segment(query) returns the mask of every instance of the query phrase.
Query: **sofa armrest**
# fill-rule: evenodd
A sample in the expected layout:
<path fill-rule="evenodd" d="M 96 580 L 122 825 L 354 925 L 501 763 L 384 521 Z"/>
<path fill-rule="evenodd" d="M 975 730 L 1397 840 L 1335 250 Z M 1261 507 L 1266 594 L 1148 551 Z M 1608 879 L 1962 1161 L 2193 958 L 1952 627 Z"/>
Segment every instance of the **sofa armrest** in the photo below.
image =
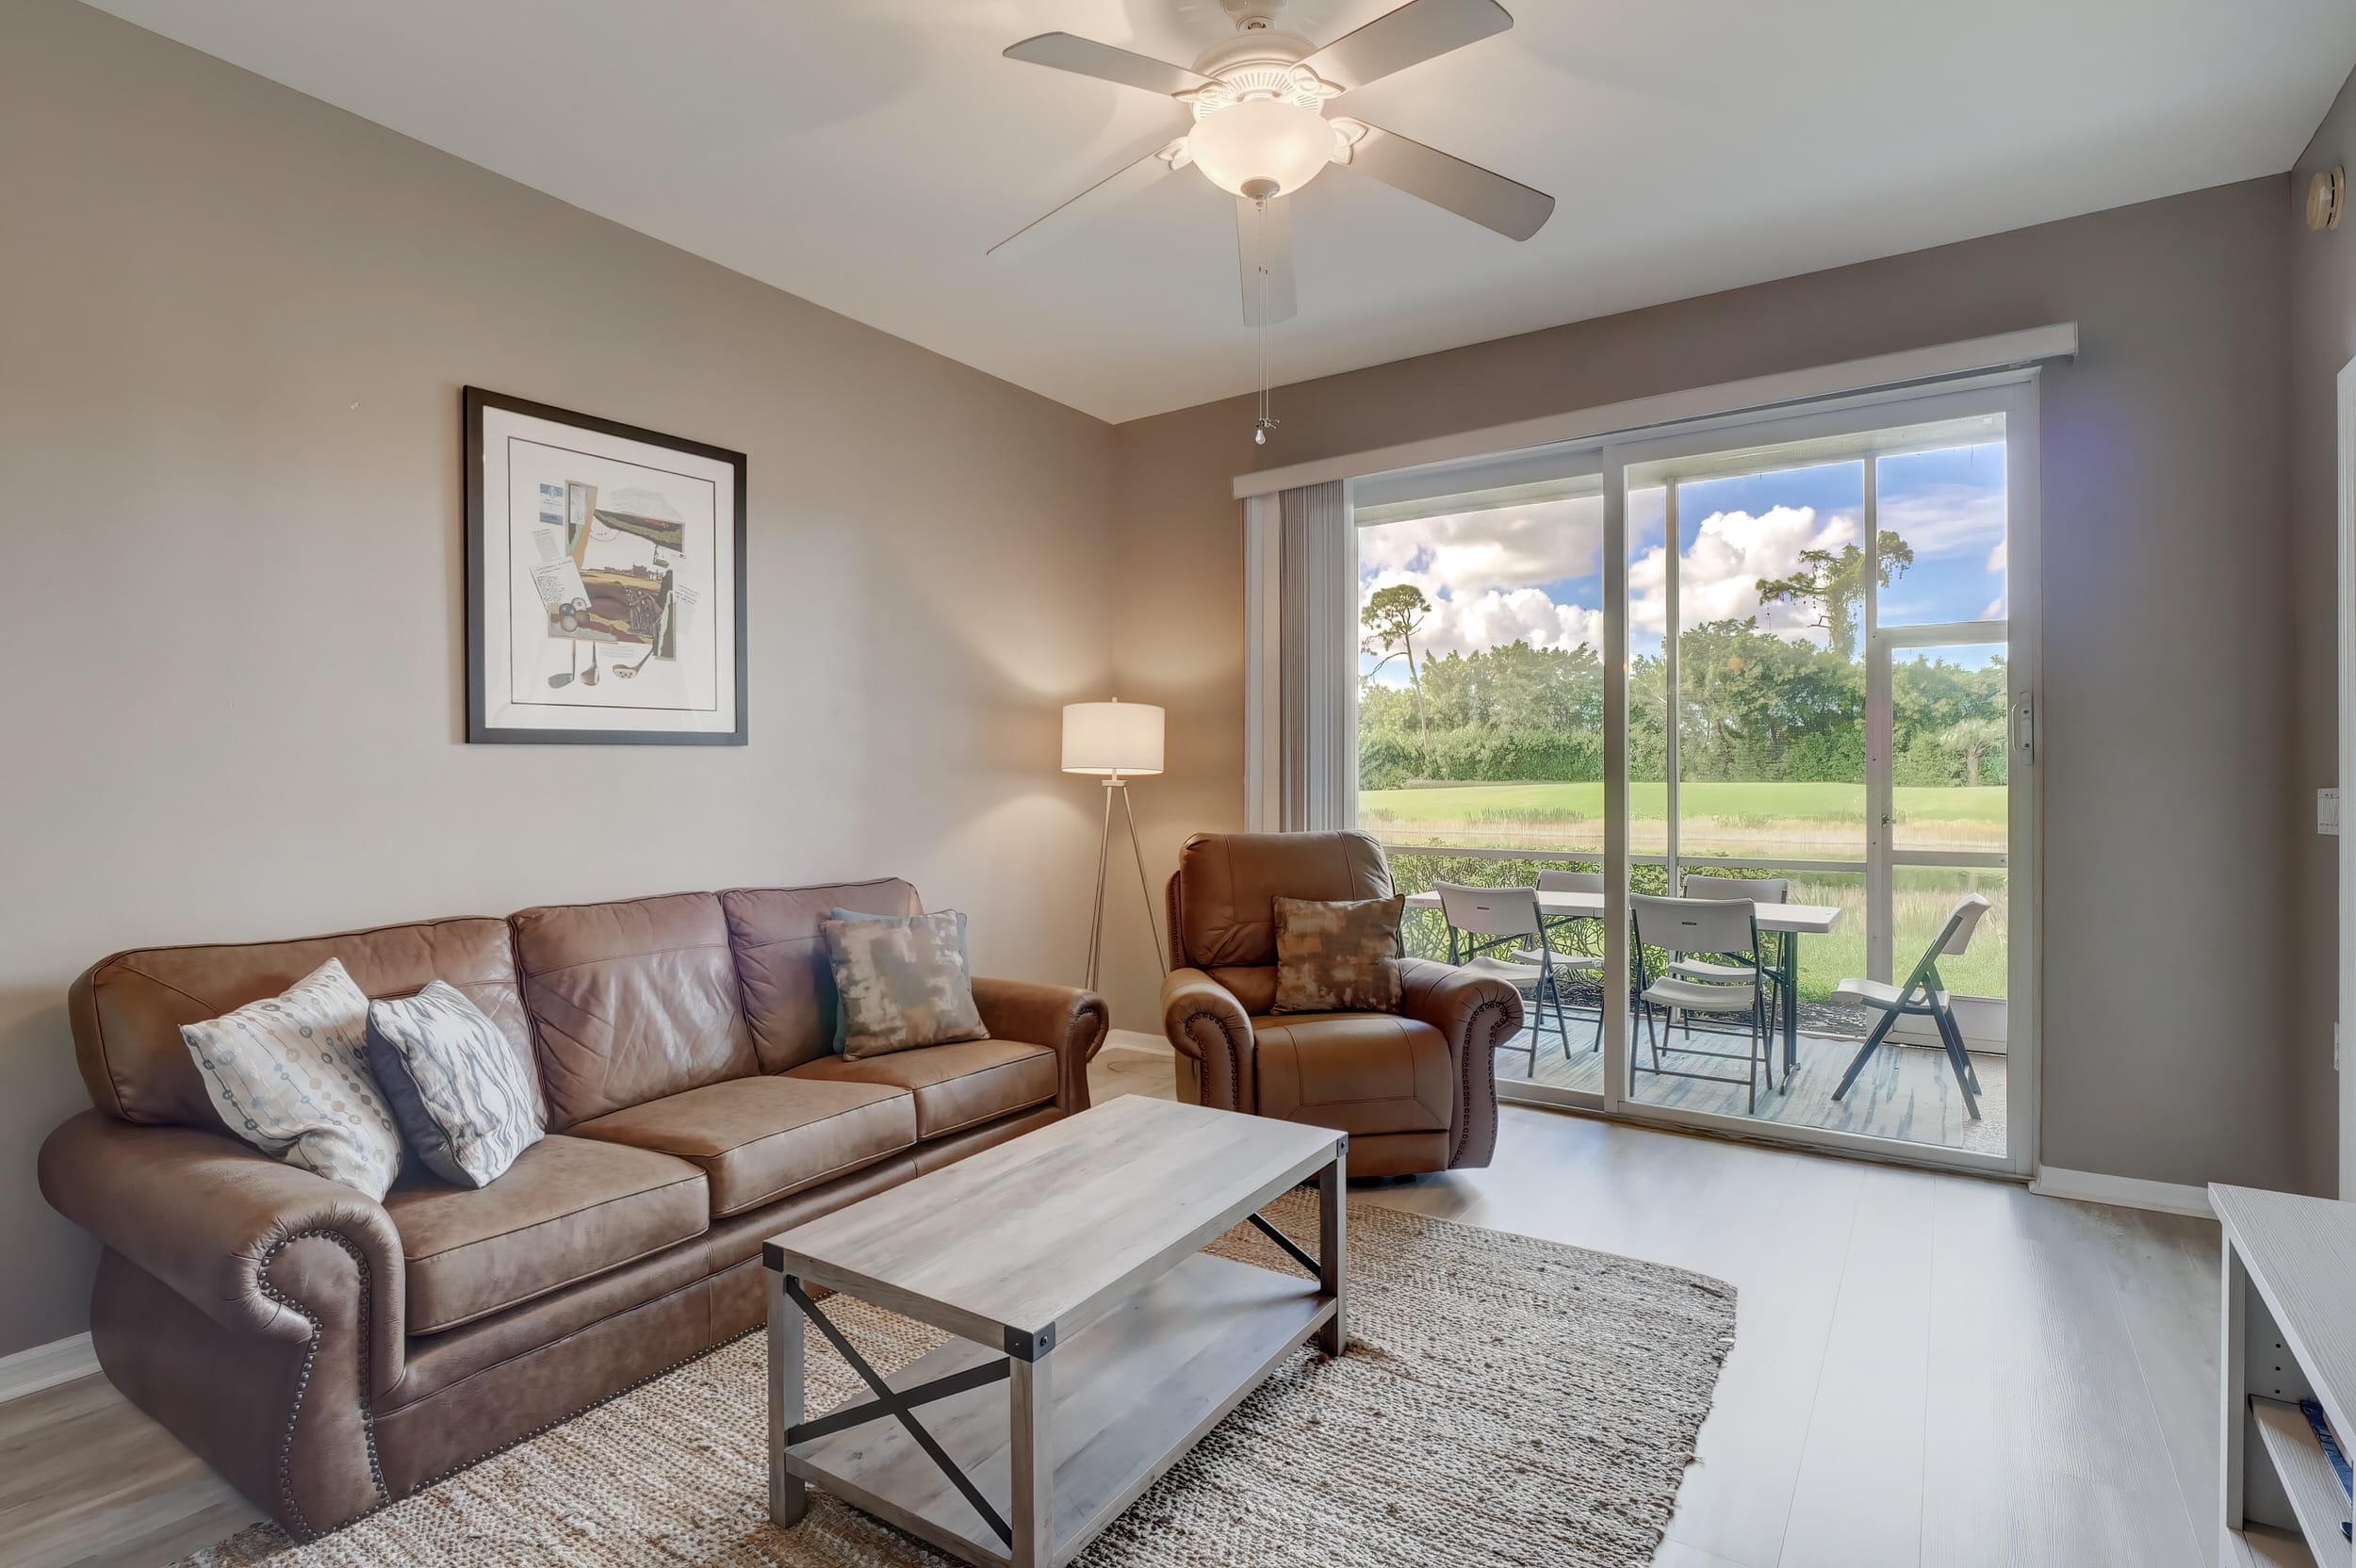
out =
<path fill-rule="evenodd" d="M 1487 1167 L 1493 1155 L 1497 1131 L 1497 1102 L 1494 1069 L 1494 1050 L 1520 1029 L 1525 1019 L 1520 992 L 1505 980 L 1430 960 L 1410 958 L 1401 960 L 1404 1015 L 1438 1029 L 1448 1044 L 1459 1083 L 1450 1130 L 1450 1168 Z"/>
<path fill-rule="evenodd" d="M 1254 1037 L 1249 1015 L 1240 1001 L 1208 973 L 1195 968 L 1171 971 L 1162 986 L 1161 999 L 1166 1036 L 1175 1051 L 1196 1061 L 1203 1105 L 1247 1113 L 1256 1113 L 1257 1098 Z"/>
<path fill-rule="evenodd" d="M 972 982 L 976 1007 L 992 1037 L 1053 1049 L 1059 1056 L 1058 1107 L 1070 1115 L 1089 1107 L 1087 1067 L 1103 1045 L 1109 1028 L 1108 1006 L 1098 993 L 1074 988 L 1014 980 L 976 977 Z"/>
<path fill-rule="evenodd" d="M 368 1364 L 368 1394 L 378 1396 L 397 1383 L 404 1368 L 404 1284 L 401 1243 L 384 1206 L 364 1193 L 270 1157 L 226 1135 L 183 1127 L 134 1126 L 91 1109 L 68 1119 L 45 1140 L 39 1156 L 39 1185 L 52 1206 L 225 1329 L 307 1348 L 325 1323 L 355 1321 Z"/>

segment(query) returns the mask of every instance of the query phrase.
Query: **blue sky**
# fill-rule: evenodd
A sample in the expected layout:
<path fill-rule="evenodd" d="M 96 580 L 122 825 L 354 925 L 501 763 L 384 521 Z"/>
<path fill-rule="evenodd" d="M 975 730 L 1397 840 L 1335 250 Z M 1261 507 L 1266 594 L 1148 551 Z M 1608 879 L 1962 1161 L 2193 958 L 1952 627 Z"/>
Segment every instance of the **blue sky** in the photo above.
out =
<path fill-rule="evenodd" d="M 1601 645 L 1601 501 L 1590 498 L 1372 527 L 1360 531 L 1362 597 L 1394 581 L 1415 581 L 1436 607 L 1418 651 L 1468 651 L 1522 638 L 1543 645 Z M 1679 496 L 1680 620 L 1689 627 L 1702 620 L 1755 614 L 1779 634 L 1822 639 L 1791 607 L 1759 607 L 1754 582 L 1793 571 L 1801 549 L 1862 543 L 1862 464 L 1850 463 L 1682 483 Z M 1884 624 L 1975 621 L 2004 614 L 2004 451 L 1999 443 L 1879 459 L 1878 520 L 1914 547 L 1917 562 L 1880 596 Z M 1657 654 L 1665 627 L 1664 493 L 1657 488 L 1632 493 L 1629 509 L 1632 650 Z M 1965 648 L 1942 656 L 1977 665 L 1995 650 Z M 1404 667 L 1395 660 L 1379 678 L 1404 683 Z"/>

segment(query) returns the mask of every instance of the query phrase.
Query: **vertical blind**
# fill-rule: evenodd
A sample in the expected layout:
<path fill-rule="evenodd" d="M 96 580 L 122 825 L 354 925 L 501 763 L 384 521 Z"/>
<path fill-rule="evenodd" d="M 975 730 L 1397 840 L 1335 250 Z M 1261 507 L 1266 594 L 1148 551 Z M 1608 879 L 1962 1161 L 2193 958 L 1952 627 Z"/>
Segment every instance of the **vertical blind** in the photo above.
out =
<path fill-rule="evenodd" d="M 1279 597 L 1281 770 L 1281 827 L 1288 831 L 1335 829 L 1353 825 L 1355 800 L 1355 544 L 1343 481 L 1333 482 L 1284 491 L 1281 497 Z"/>

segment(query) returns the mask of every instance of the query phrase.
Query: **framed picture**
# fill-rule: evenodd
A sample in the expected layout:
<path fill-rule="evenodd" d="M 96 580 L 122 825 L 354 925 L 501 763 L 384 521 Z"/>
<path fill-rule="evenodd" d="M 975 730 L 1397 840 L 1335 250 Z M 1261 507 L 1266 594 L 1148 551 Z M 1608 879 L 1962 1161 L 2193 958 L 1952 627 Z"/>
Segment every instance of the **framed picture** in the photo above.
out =
<path fill-rule="evenodd" d="M 744 580 L 746 458 L 738 452 L 470 387 L 464 394 L 466 527 L 469 742 L 575 744 L 744 744 L 746 738 Z"/>

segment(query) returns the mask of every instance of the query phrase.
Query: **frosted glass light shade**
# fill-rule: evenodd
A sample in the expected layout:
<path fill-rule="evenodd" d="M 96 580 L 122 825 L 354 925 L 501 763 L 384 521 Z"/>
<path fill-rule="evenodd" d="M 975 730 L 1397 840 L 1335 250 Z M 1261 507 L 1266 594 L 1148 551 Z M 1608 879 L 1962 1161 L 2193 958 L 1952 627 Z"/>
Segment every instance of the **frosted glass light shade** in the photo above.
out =
<path fill-rule="evenodd" d="M 1291 193 L 1316 176 L 1332 159 L 1335 145 L 1333 126 L 1317 112 L 1280 99 L 1251 99 L 1203 115 L 1187 136 L 1187 155 L 1212 182 L 1234 194 L 1266 198 Z"/>
<path fill-rule="evenodd" d="M 1062 772 L 1107 776 L 1160 774 L 1164 768 L 1164 710 L 1160 706 L 1112 701 L 1065 705 L 1063 711 Z"/>

